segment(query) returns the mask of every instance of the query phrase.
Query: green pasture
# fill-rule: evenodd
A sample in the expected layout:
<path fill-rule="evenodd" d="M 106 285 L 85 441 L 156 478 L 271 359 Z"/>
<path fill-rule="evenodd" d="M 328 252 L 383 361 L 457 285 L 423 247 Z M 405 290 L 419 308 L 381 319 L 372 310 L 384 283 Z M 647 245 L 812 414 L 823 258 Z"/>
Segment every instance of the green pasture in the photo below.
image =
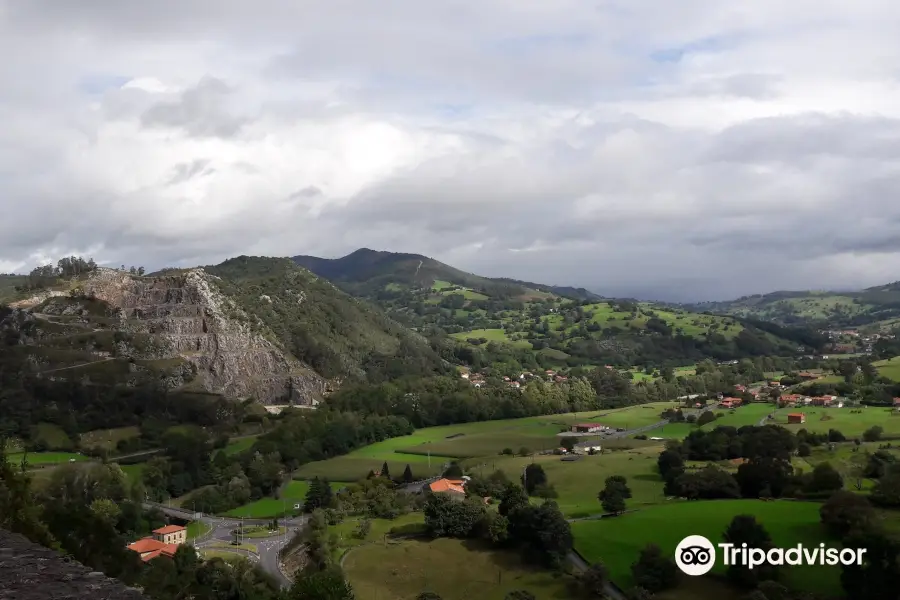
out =
<path fill-rule="evenodd" d="M 385 536 L 393 530 L 398 532 L 404 528 L 413 528 L 424 525 L 424 517 L 422 512 L 412 512 L 399 516 L 393 520 L 387 519 L 370 519 L 370 529 L 366 537 L 362 539 L 357 538 L 354 533 L 360 522 L 359 518 L 346 519 L 339 523 L 328 528 L 330 533 L 334 533 L 338 537 L 340 553 L 354 547 L 373 542 L 383 541 Z"/>
<path fill-rule="evenodd" d="M 294 477 L 301 479 L 311 479 L 315 477 L 326 477 L 331 481 L 348 483 L 358 481 L 365 478 L 369 471 L 379 471 L 385 460 L 383 459 L 345 455 L 327 460 L 307 463 L 294 472 Z M 412 455 L 402 455 L 398 454 L 393 458 L 386 460 L 390 471 L 392 475 L 398 475 L 403 473 L 408 463 L 415 479 L 423 479 L 441 473 L 443 465 L 455 459 L 448 457 L 432 457 L 430 468 L 426 456 L 419 457 Z"/>
<path fill-rule="evenodd" d="M 482 542 L 440 538 L 435 540 L 419 539 L 392 540 L 384 543 L 372 543 L 356 548 L 346 556 L 343 565 L 347 578 L 359 600 L 376 600 L 388 598 L 414 598 L 424 590 L 431 591 L 445 600 L 468 600 L 472 598 L 487 600 L 503 600 L 513 590 L 526 589 L 539 600 L 554 600 L 570 597 L 567 584 L 572 577 L 558 575 L 522 562 L 517 552 L 494 550 Z"/>
<path fill-rule="evenodd" d="M 517 453 L 524 447 L 533 452 L 556 448 L 560 444 L 558 435 L 577 423 L 590 422 L 619 426 L 637 427 L 658 421 L 661 411 L 675 404 L 668 401 L 612 410 L 539 416 L 524 418 L 477 422 L 420 429 L 411 435 L 394 438 L 366 446 L 342 456 L 301 466 L 293 476 L 299 479 L 310 479 L 317 476 L 336 481 L 355 481 L 361 479 L 371 470 L 378 470 L 386 460 L 392 474 L 400 474 L 409 463 L 416 478 L 439 473 L 442 464 L 453 460 L 483 456 L 498 456 L 505 448 Z M 644 445 L 628 439 L 614 445 L 631 447 Z M 647 434 L 656 435 L 656 429 Z"/>
<path fill-rule="evenodd" d="M 745 500 L 719 500 L 721 501 L 679 502 L 650 508 L 608 519 L 580 521 L 571 524 L 576 547 L 588 561 L 602 561 L 607 567 L 613 580 L 619 585 L 627 588 L 633 584 L 630 568 L 642 548 L 651 543 L 657 544 L 667 553 L 673 553 L 678 543 L 687 535 L 703 535 L 715 544 L 721 541 L 723 533 L 735 515 L 752 514 L 766 527 L 776 546 L 785 547 L 802 543 L 808 547 L 815 546 L 822 542 L 828 544 L 837 543 L 826 538 L 820 523 L 819 504 L 810 502 Z M 840 589 L 840 569 L 826 566 L 796 566 L 784 568 L 785 582 L 792 587 L 828 595 Z M 713 573 L 724 573 L 724 566 L 719 559 Z"/>
<path fill-rule="evenodd" d="M 206 534 L 211 530 L 211 526 L 201 521 L 193 521 L 187 524 L 187 538 L 189 541 Z"/>
<path fill-rule="evenodd" d="M 599 414 L 589 420 L 616 428 L 634 429 L 656 423 L 662 419 L 661 414 L 664 410 L 671 408 L 677 408 L 681 405 L 677 402 L 657 402 L 648 404 L 636 405 Z"/>
<path fill-rule="evenodd" d="M 146 463 L 135 463 L 137 464 L 125 465 L 119 465 L 121 469 L 125 474 L 127 479 L 132 485 L 137 482 L 141 481 L 142 473 Z"/>
<path fill-rule="evenodd" d="M 719 426 L 730 426 L 738 428 L 747 425 L 759 425 L 760 421 L 765 418 L 769 414 L 775 412 L 777 407 L 773 404 L 765 403 L 749 403 L 741 406 L 735 409 L 713 408 L 715 414 L 723 413 L 723 415 L 714 421 L 703 426 L 704 430 L 709 431 Z"/>
<path fill-rule="evenodd" d="M 876 425 L 882 427 L 885 435 L 895 435 L 900 434 L 900 414 L 894 413 L 892 408 L 868 407 L 863 408 L 809 407 L 801 407 L 793 409 L 783 409 L 778 412 L 775 420 L 771 422 L 784 427 L 794 432 L 803 429 L 812 432 L 826 433 L 830 429 L 836 429 L 849 438 L 861 436 L 864 431 Z M 788 413 L 803 413 L 806 417 L 806 422 L 802 424 L 787 424 Z"/>
<path fill-rule="evenodd" d="M 299 511 L 293 508 L 295 504 L 303 504 L 309 487 L 309 481 L 291 480 L 281 489 L 279 498 L 266 497 L 251 502 L 226 512 L 223 516 L 251 518 L 269 518 L 280 517 L 286 514 L 293 514 Z M 336 491 L 344 486 L 344 484 L 332 482 L 331 487 Z"/>
<path fill-rule="evenodd" d="M 503 329 L 476 329 L 470 331 L 451 334 L 451 336 L 459 340 L 464 341 L 470 338 L 476 339 L 483 338 L 490 342 L 494 342 L 510 344 L 524 348 L 532 348 L 531 344 L 526 340 L 511 340 Z"/>
<path fill-rule="evenodd" d="M 659 428 L 646 432 L 647 437 L 658 437 L 666 439 L 680 440 L 685 438 L 691 432 L 699 429 L 698 425 L 685 422 L 671 423 Z"/>
<path fill-rule="evenodd" d="M 234 455 L 250 449 L 257 440 L 257 436 L 251 437 L 244 437 L 240 439 L 230 440 L 228 444 L 223 448 L 219 450 L 227 455 Z"/>
<path fill-rule="evenodd" d="M 585 516 L 602 512 L 602 508 L 597 497 L 607 477 L 614 475 L 626 476 L 634 497 L 627 502 L 630 508 L 665 502 L 662 480 L 658 474 L 656 464 L 662 446 L 656 445 L 636 449 L 603 453 L 592 456 L 584 456 L 578 461 L 563 461 L 560 456 L 553 455 L 530 457 L 487 457 L 483 459 L 471 459 L 461 463 L 467 472 L 486 476 L 497 470 L 502 470 L 512 481 L 520 481 L 525 467 L 533 462 L 542 465 L 549 483 L 553 485 L 559 495 L 555 500 L 566 515 L 572 517 Z"/>
<path fill-rule="evenodd" d="M 900 382 L 900 357 L 895 357 L 893 358 L 874 362 L 873 364 L 877 369 L 878 373 L 882 376 L 892 380 Z"/>

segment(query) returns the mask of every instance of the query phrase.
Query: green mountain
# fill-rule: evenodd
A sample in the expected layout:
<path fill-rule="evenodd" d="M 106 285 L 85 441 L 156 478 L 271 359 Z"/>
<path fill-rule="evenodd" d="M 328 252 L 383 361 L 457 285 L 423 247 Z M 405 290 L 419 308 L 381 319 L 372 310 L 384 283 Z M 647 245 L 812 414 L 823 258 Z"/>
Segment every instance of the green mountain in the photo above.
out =
<path fill-rule="evenodd" d="M 892 328 L 900 324 L 900 281 L 890 284 L 868 288 L 860 291 L 841 292 L 823 291 L 780 291 L 762 295 L 745 296 L 732 301 L 700 303 L 684 307 L 694 310 L 733 315 L 774 322 L 782 325 L 811 327 L 822 329 L 863 328 L 875 331 Z"/>
<path fill-rule="evenodd" d="M 383 293 L 413 289 L 449 288 L 452 284 L 486 296 L 507 298 L 522 297 L 545 297 L 549 294 L 567 298 L 599 300 L 600 296 L 582 288 L 544 285 L 504 278 L 487 278 L 468 273 L 422 255 L 379 251 L 363 248 L 341 258 L 327 259 L 310 256 L 294 256 L 292 260 L 313 272 L 332 281 L 350 293 L 364 297 L 377 297 Z"/>
<path fill-rule="evenodd" d="M 241 256 L 218 265 L 191 269 L 170 269 L 146 276 L 94 266 L 74 277 L 51 271 L 23 278 L 30 289 L 17 291 L 19 298 L 0 313 L 0 336 L 8 351 L 1 354 L 0 362 L 45 379 L 98 386 L 154 387 L 234 398 L 253 398 L 265 404 L 295 403 L 312 405 L 344 381 L 380 380 L 398 371 L 431 373 L 445 370 L 444 364 L 422 337 L 390 319 L 379 309 L 346 293 L 289 260 Z"/>
<path fill-rule="evenodd" d="M 637 365 L 688 364 L 706 358 L 730 360 L 748 356 L 780 355 L 787 356 L 822 346 L 824 339 L 807 331 L 788 329 L 769 323 L 754 323 L 731 316 L 704 315 L 678 307 L 670 309 L 649 303 L 604 299 L 583 289 L 546 286 L 510 279 L 478 277 L 420 255 L 383 252 L 362 249 L 342 258 L 333 260 L 302 256 L 292 259 L 337 284 L 350 293 L 366 298 L 382 306 L 392 317 L 410 327 L 431 334 L 445 334 L 465 344 L 455 350 L 459 362 L 470 364 L 495 364 L 509 361 L 531 368 L 603 365 L 628 366 Z"/>

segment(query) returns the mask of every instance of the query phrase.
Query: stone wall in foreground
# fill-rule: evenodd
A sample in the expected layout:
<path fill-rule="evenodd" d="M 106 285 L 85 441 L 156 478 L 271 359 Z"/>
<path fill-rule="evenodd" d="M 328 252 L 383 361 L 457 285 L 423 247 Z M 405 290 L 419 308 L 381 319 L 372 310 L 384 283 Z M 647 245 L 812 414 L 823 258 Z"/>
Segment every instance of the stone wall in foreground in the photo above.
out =
<path fill-rule="evenodd" d="M 34 543 L 22 536 L 0 529 L 0 599 L 5 600 L 148 600 L 141 592 L 103 574 L 95 571 L 50 549 Z"/>

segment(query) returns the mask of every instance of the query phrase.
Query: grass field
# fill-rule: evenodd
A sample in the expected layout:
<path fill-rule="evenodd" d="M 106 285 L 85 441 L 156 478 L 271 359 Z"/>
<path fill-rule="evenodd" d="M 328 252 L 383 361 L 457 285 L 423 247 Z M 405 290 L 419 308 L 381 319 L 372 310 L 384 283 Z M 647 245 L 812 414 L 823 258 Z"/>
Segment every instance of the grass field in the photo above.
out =
<path fill-rule="evenodd" d="M 6 459 L 12 463 L 17 465 L 21 463 L 23 456 L 26 457 L 27 466 L 43 466 L 47 465 L 67 463 L 73 460 L 77 462 L 90 460 L 89 457 L 79 454 L 67 452 L 30 452 L 26 454 L 24 453 L 9 454 Z"/>
<path fill-rule="evenodd" d="M 141 480 L 141 478 L 145 463 L 136 463 L 138 464 L 126 465 L 120 465 L 120 467 L 125 474 L 127 478 L 132 485 Z"/>
<path fill-rule="evenodd" d="M 671 439 L 679 440 L 684 438 L 691 432 L 699 429 L 698 425 L 685 422 L 678 423 L 672 423 L 662 426 L 664 427 L 647 432 L 648 437 L 660 437 L 666 439 L 666 440 Z"/>
<path fill-rule="evenodd" d="M 256 527 L 245 527 L 243 535 L 244 539 L 252 539 L 272 537 L 285 534 L 287 530 L 286 527 L 281 526 L 276 530 L 272 530 L 267 526 L 258 526 Z"/>
<path fill-rule="evenodd" d="M 366 537 L 362 539 L 357 538 L 354 533 L 360 523 L 360 519 L 345 519 L 341 523 L 329 527 L 329 532 L 335 534 L 339 540 L 335 548 L 335 560 L 339 560 L 349 549 L 376 542 L 386 542 L 385 537 L 393 530 L 398 530 L 404 528 L 424 526 L 424 514 L 418 511 L 399 516 L 394 520 L 382 519 L 370 519 L 370 529 Z"/>
<path fill-rule="evenodd" d="M 100 447 L 109 450 L 115 450 L 119 441 L 134 438 L 140 436 L 140 429 L 136 426 L 109 429 L 95 430 L 81 435 L 81 443 L 82 447 Z"/>
<path fill-rule="evenodd" d="M 256 553 L 258 552 L 258 547 L 254 544 L 248 543 L 234 544 L 224 541 L 217 541 L 211 543 L 208 547 L 212 548 L 227 549 L 241 549 Z"/>
<path fill-rule="evenodd" d="M 774 423 L 794 432 L 803 428 L 809 431 L 826 433 L 830 429 L 837 429 L 848 437 L 860 436 L 864 431 L 875 425 L 882 427 L 886 435 L 893 435 L 900 434 L 900 415 L 894 414 L 892 409 L 888 408 L 869 407 L 858 409 L 862 412 L 851 413 L 852 408 L 837 408 L 806 407 L 779 411 L 776 416 Z M 806 417 L 806 422 L 802 424 L 787 424 L 787 413 L 803 413 Z"/>
<path fill-rule="evenodd" d="M 206 534 L 211 530 L 211 526 L 200 521 L 193 521 L 187 524 L 187 539 L 192 540 Z"/>
<path fill-rule="evenodd" d="M 548 482 L 554 486 L 559 496 L 556 500 L 564 514 L 571 517 L 585 516 L 602 512 L 602 508 L 597 498 L 606 478 L 612 475 L 624 475 L 634 497 L 628 501 L 628 506 L 632 508 L 665 502 L 665 498 L 662 492 L 662 481 L 657 471 L 656 462 L 663 446 L 657 445 L 638 449 L 603 453 L 593 456 L 585 456 L 577 461 L 562 461 L 559 456 L 515 457 L 490 457 L 483 462 L 479 459 L 472 459 L 462 464 L 470 470 L 486 476 L 498 469 L 504 471 L 510 480 L 519 481 L 524 468 L 533 461 L 541 465 L 547 476 Z"/>
<path fill-rule="evenodd" d="M 900 357 L 895 357 L 891 359 L 873 362 L 873 364 L 877 369 L 880 375 L 889 379 L 900 382 Z"/>
<path fill-rule="evenodd" d="M 263 498 L 249 503 L 226 512 L 223 516 L 253 518 L 270 518 L 298 512 L 294 505 L 303 503 L 309 488 L 309 482 L 300 480 L 291 480 L 282 488 L 280 498 Z M 331 482 L 331 488 L 336 491 L 345 486 L 343 483 L 337 483 Z"/>
<path fill-rule="evenodd" d="M 230 441 L 226 446 L 219 451 L 223 452 L 227 455 L 233 455 L 250 449 L 257 440 L 257 436 L 253 436 Z"/>
<path fill-rule="evenodd" d="M 498 342 L 505 343 L 524 348 L 532 348 L 531 343 L 526 340 L 511 340 L 503 329 L 477 329 L 475 330 L 451 334 L 451 337 L 464 341 L 470 338 L 476 339 L 483 338 L 491 342 Z"/>
<path fill-rule="evenodd" d="M 246 556 L 237 552 L 232 552 L 225 548 L 209 549 L 211 548 L 203 548 L 199 550 L 201 556 L 205 559 L 209 560 L 215 558 L 219 558 L 229 563 L 233 563 L 244 560 L 248 560 Z"/>
<path fill-rule="evenodd" d="M 680 502 L 652 508 L 610 519 L 574 522 L 572 528 L 577 550 L 588 560 L 601 561 L 609 568 L 611 577 L 621 586 L 629 587 L 633 582 L 630 569 L 640 550 L 648 543 L 655 543 L 670 555 L 682 539 L 689 535 L 702 535 L 717 544 L 733 517 L 739 514 L 753 514 L 764 525 L 778 547 L 792 546 L 800 543 L 810 546 L 823 542 L 829 544 L 820 525 L 818 503 L 782 501 L 767 502 L 756 500 L 724 500 L 722 501 Z M 786 584 L 799 589 L 828 595 L 839 589 L 840 569 L 824 566 L 794 566 L 784 570 Z M 724 566 L 718 561 L 713 573 L 724 573 Z"/>
<path fill-rule="evenodd" d="M 578 422 L 594 422 L 620 426 L 636 427 L 658 421 L 660 412 L 674 404 L 669 401 L 622 409 L 581 413 L 570 413 L 504 420 L 486 421 L 420 429 L 411 435 L 394 438 L 361 448 L 343 456 L 304 465 L 293 475 L 297 479 L 310 479 L 315 476 L 326 477 L 334 481 L 356 481 L 366 476 L 369 470 L 378 470 L 386 460 L 391 473 L 401 473 L 408 463 L 417 478 L 438 473 L 444 463 L 457 459 L 499 455 L 506 447 L 517 453 L 523 447 L 533 452 L 558 447 L 557 434 Z M 432 456 L 429 468 L 429 451 Z"/>
<path fill-rule="evenodd" d="M 355 549 L 346 556 L 344 569 L 358 600 L 372 600 L 396 598 L 414 598 L 422 591 L 432 591 L 445 600 L 502 600 L 509 592 L 519 589 L 527 590 L 540 600 L 571 598 L 566 586 L 569 576 L 557 576 L 522 563 L 516 553 L 491 550 L 476 542 L 442 538 L 429 541 L 412 540 L 392 541 L 385 544 L 371 544 Z"/>
<path fill-rule="evenodd" d="M 753 403 L 741 406 L 733 410 L 713 408 L 713 413 L 724 413 L 723 416 L 710 423 L 703 426 L 703 429 L 708 431 L 720 426 L 732 426 L 738 428 L 747 425 L 758 425 L 762 419 L 777 409 L 773 404 L 763 403 Z"/>

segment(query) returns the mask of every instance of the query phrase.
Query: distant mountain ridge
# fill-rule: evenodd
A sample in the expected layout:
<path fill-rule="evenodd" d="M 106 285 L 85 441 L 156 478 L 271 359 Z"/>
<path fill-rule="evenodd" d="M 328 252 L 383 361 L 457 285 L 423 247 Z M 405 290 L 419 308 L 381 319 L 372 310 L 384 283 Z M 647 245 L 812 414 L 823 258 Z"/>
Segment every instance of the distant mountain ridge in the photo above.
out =
<path fill-rule="evenodd" d="M 744 296 L 730 301 L 696 303 L 681 305 L 691 310 L 739 316 L 773 322 L 781 325 L 826 328 L 868 327 L 874 329 L 885 329 L 900 325 L 900 281 L 853 291 L 776 291 L 770 293 Z"/>
<path fill-rule="evenodd" d="M 530 289 L 576 300 L 601 300 L 601 296 L 583 288 L 547 285 L 506 278 L 488 278 L 472 274 L 420 254 L 399 253 L 361 248 L 343 257 L 331 259 L 302 255 L 291 257 L 294 262 L 320 276 L 330 280 L 354 295 L 371 296 L 391 285 L 415 288 L 430 288 L 437 282 L 444 282 L 469 288 L 489 295 L 518 296 L 527 295 Z"/>

